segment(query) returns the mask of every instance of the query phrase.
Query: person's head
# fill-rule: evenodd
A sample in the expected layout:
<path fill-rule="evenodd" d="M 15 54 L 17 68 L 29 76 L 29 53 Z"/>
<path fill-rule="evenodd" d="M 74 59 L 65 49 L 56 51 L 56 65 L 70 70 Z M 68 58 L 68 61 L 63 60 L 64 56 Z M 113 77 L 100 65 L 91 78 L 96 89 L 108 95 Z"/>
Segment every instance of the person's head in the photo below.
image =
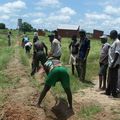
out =
<path fill-rule="evenodd" d="M 110 38 L 114 40 L 118 37 L 118 32 L 116 30 L 112 30 L 110 33 Z"/>
<path fill-rule="evenodd" d="M 77 36 L 75 35 L 72 36 L 72 41 L 77 41 Z"/>
<path fill-rule="evenodd" d="M 80 29 L 79 34 L 81 39 L 85 38 L 86 36 L 86 31 L 82 29 Z"/>
<path fill-rule="evenodd" d="M 52 34 L 50 35 L 48 35 L 50 43 L 51 41 L 51 44 L 54 39 L 54 35 Z"/>
<path fill-rule="evenodd" d="M 34 32 L 34 36 L 38 36 L 38 32 Z"/>
<path fill-rule="evenodd" d="M 55 37 L 57 40 L 58 38 L 58 31 L 56 30 L 54 31 Z"/>
<path fill-rule="evenodd" d="M 103 44 L 107 42 L 108 39 L 107 36 L 104 35 L 100 37 L 101 41 L 102 44 L 103 42 Z"/>
<path fill-rule="evenodd" d="M 120 32 L 118 35 L 118 39 L 120 40 Z"/>

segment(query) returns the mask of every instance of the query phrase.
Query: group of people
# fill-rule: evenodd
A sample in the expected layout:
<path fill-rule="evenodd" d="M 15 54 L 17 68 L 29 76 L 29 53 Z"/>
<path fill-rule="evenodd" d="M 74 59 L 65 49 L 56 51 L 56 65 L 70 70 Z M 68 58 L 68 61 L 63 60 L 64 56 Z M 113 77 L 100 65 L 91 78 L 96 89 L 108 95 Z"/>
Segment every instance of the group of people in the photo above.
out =
<path fill-rule="evenodd" d="M 105 90 L 105 94 L 110 96 L 111 95 L 116 98 L 118 97 L 118 95 L 120 92 L 119 88 L 118 73 L 120 74 L 118 71 L 119 71 L 120 65 L 120 35 L 116 30 L 112 30 L 110 33 L 110 37 L 113 41 L 111 45 L 108 43 L 107 42 L 108 37 L 106 36 L 102 36 L 100 37 L 101 39 L 102 46 L 100 54 L 100 58 L 99 62 L 100 66 L 99 75 L 99 89 Z M 108 69 L 108 77 L 107 74 L 107 67 Z M 107 86 L 106 84 L 107 82 Z"/>
<path fill-rule="evenodd" d="M 46 78 L 44 87 L 41 93 L 38 101 L 37 106 L 40 107 L 42 101 L 51 87 L 56 85 L 57 82 L 61 82 L 61 84 L 64 89 L 67 96 L 68 101 L 70 110 L 71 109 L 73 109 L 72 102 L 72 95 L 70 85 L 70 78 L 68 73 L 66 69 L 61 63 L 61 54 L 62 56 L 61 47 L 62 49 L 61 42 L 61 37 L 59 36 L 57 31 L 54 31 L 54 34 L 48 36 L 51 46 L 50 52 L 48 52 L 48 49 L 44 42 L 39 40 L 38 34 L 36 33 L 34 34 L 33 43 L 33 52 L 32 67 L 31 76 L 33 76 L 38 70 L 41 74 L 45 73 L 47 74 L 47 78 Z M 101 47 L 100 59 L 99 64 L 100 62 L 99 79 L 99 89 L 103 89 L 106 90 L 105 94 L 107 95 L 111 95 L 111 93 L 113 97 L 117 97 L 117 94 L 118 70 L 120 66 L 120 34 L 119 36 L 117 32 L 118 31 L 114 30 L 110 32 L 110 38 L 114 41 L 112 45 L 110 45 L 107 41 L 107 37 L 105 36 L 101 36 L 102 48 Z M 82 82 L 85 82 L 86 67 L 87 59 L 90 49 L 90 41 L 87 37 L 86 35 L 86 31 L 81 29 L 79 32 L 80 39 L 78 42 L 77 37 L 77 35 L 72 35 L 72 40 L 69 46 L 70 55 L 70 59 L 69 62 L 71 65 L 72 74 L 74 75 L 75 71 L 75 67 L 77 72 L 79 80 Z M 29 42 L 29 37 L 25 36 L 22 41 L 22 44 L 25 49 L 30 52 L 28 48 L 26 47 Z M 108 65 L 109 66 L 108 75 L 108 79 L 107 84 L 106 86 L 106 81 L 107 71 Z M 31 49 L 30 45 L 29 48 Z M 25 38 L 27 37 L 28 39 Z"/>
<path fill-rule="evenodd" d="M 61 57 L 62 53 L 61 48 L 62 48 L 61 43 L 61 37 L 59 36 L 57 31 L 54 31 L 54 34 L 49 35 L 49 40 L 51 44 L 51 49 L 49 53 L 48 50 L 48 49 L 44 42 L 39 40 L 38 34 L 36 33 L 34 33 L 33 44 L 33 52 L 32 67 L 31 76 L 33 76 L 37 71 L 41 71 L 41 74 L 46 73 L 47 75 L 47 77 L 45 81 L 45 85 L 43 91 L 41 92 L 37 106 L 40 107 L 40 105 L 46 94 L 50 89 L 53 85 L 54 87 L 57 82 L 61 82 L 61 84 L 64 89 L 67 96 L 68 101 L 69 105 L 69 107 L 72 111 L 72 95 L 70 87 L 70 78 L 68 73 L 65 67 L 62 66 L 61 61 Z M 86 66 L 87 58 L 90 48 L 90 41 L 86 36 L 86 31 L 82 30 L 79 31 L 80 37 L 80 41 L 77 41 L 77 35 L 75 35 L 72 37 L 72 41 L 69 46 L 70 54 L 70 62 L 72 66 L 72 72 L 74 75 L 74 67 L 76 67 L 79 79 L 83 82 L 85 81 Z M 26 34 L 23 38 L 22 43 L 23 49 L 25 46 L 26 52 L 29 51 L 30 53 L 31 46 L 28 45 L 28 43 L 30 43 L 29 39 Z M 40 64 L 41 62 L 41 66 Z"/>

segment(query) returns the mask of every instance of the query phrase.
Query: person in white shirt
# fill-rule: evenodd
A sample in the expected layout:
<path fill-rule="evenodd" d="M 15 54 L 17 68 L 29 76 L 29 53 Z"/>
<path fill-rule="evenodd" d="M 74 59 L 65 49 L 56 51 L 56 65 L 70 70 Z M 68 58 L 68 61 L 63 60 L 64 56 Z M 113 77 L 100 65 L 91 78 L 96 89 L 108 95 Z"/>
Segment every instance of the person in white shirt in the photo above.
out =
<path fill-rule="evenodd" d="M 51 45 L 51 50 L 49 54 L 51 56 L 56 59 L 60 60 L 61 56 L 61 52 L 62 54 L 61 49 L 61 41 L 59 40 L 62 40 L 58 38 L 58 34 L 59 33 L 55 32 L 55 35 Z"/>
<path fill-rule="evenodd" d="M 31 42 L 27 42 L 25 45 L 25 47 L 26 53 L 30 53 L 30 51 L 32 47 L 32 43 Z"/>
<path fill-rule="evenodd" d="M 109 68 L 108 77 L 108 85 L 106 91 L 106 95 L 111 95 L 111 93 L 113 97 L 118 97 L 117 92 L 118 76 L 118 71 L 120 64 L 120 42 L 118 38 L 118 34 L 116 30 L 112 30 L 110 33 L 110 37 L 113 41 L 113 42 L 109 50 L 108 57 Z"/>

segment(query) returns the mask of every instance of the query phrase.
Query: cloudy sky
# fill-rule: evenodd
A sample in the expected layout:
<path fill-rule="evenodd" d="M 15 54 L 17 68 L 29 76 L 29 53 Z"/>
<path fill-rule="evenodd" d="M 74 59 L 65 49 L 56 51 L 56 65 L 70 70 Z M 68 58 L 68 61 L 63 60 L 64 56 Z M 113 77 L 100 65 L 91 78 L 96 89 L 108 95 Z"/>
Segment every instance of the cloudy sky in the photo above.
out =
<path fill-rule="evenodd" d="M 81 28 L 86 30 L 86 31 L 90 32 L 94 29 L 104 30 L 106 34 L 110 32 L 110 30 L 115 29 L 120 30 L 120 9 L 119 0 L 0 0 L 0 22 L 4 22 L 7 26 L 9 28 L 16 28 L 17 26 L 17 19 L 22 17 L 23 21 L 25 21 L 32 24 L 34 26 L 32 27 L 40 28 L 44 28 L 51 29 L 49 30 L 55 29 L 60 25 L 80 25 Z"/>

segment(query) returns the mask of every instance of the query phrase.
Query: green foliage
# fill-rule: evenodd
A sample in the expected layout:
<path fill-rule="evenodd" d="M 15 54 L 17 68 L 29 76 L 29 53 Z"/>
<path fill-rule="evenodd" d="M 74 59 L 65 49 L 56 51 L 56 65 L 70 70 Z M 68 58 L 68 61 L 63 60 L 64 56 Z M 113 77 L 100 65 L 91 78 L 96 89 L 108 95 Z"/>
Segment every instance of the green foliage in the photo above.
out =
<path fill-rule="evenodd" d="M 103 110 L 102 109 L 101 107 L 97 105 L 92 104 L 88 106 L 83 106 L 78 114 L 80 118 L 81 117 L 85 119 L 83 120 L 92 120 L 93 115 L 95 115 Z"/>
<path fill-rule="evenodd" d="M 21 48 L 19 52 L 20 56 L 20 62 L 25 66 L 29 66 L 28 54 L 25 53 L 24 49 Z"/>
<path fill-rule="evenodd" d="M 21 28 L 22 31 L 25 32 L 31 32 L 33 29 L 32 25 L 26 22 L 23 22 Z"/>
<path fill-rule="evenodd" d="M 0 29 L 5 29 L 6 27 L 4 23 L 0 23 Z"/>
<path fill-rule="evenodd" d="M 1 48 L 0 51 L 0 56 L 1 54 L 0 59 L 0 71 L 6 68 L 7 64 L 11 58 L 13 53 L 14 53 L 14 49 L 6 47 L 5 48 Z"/>

